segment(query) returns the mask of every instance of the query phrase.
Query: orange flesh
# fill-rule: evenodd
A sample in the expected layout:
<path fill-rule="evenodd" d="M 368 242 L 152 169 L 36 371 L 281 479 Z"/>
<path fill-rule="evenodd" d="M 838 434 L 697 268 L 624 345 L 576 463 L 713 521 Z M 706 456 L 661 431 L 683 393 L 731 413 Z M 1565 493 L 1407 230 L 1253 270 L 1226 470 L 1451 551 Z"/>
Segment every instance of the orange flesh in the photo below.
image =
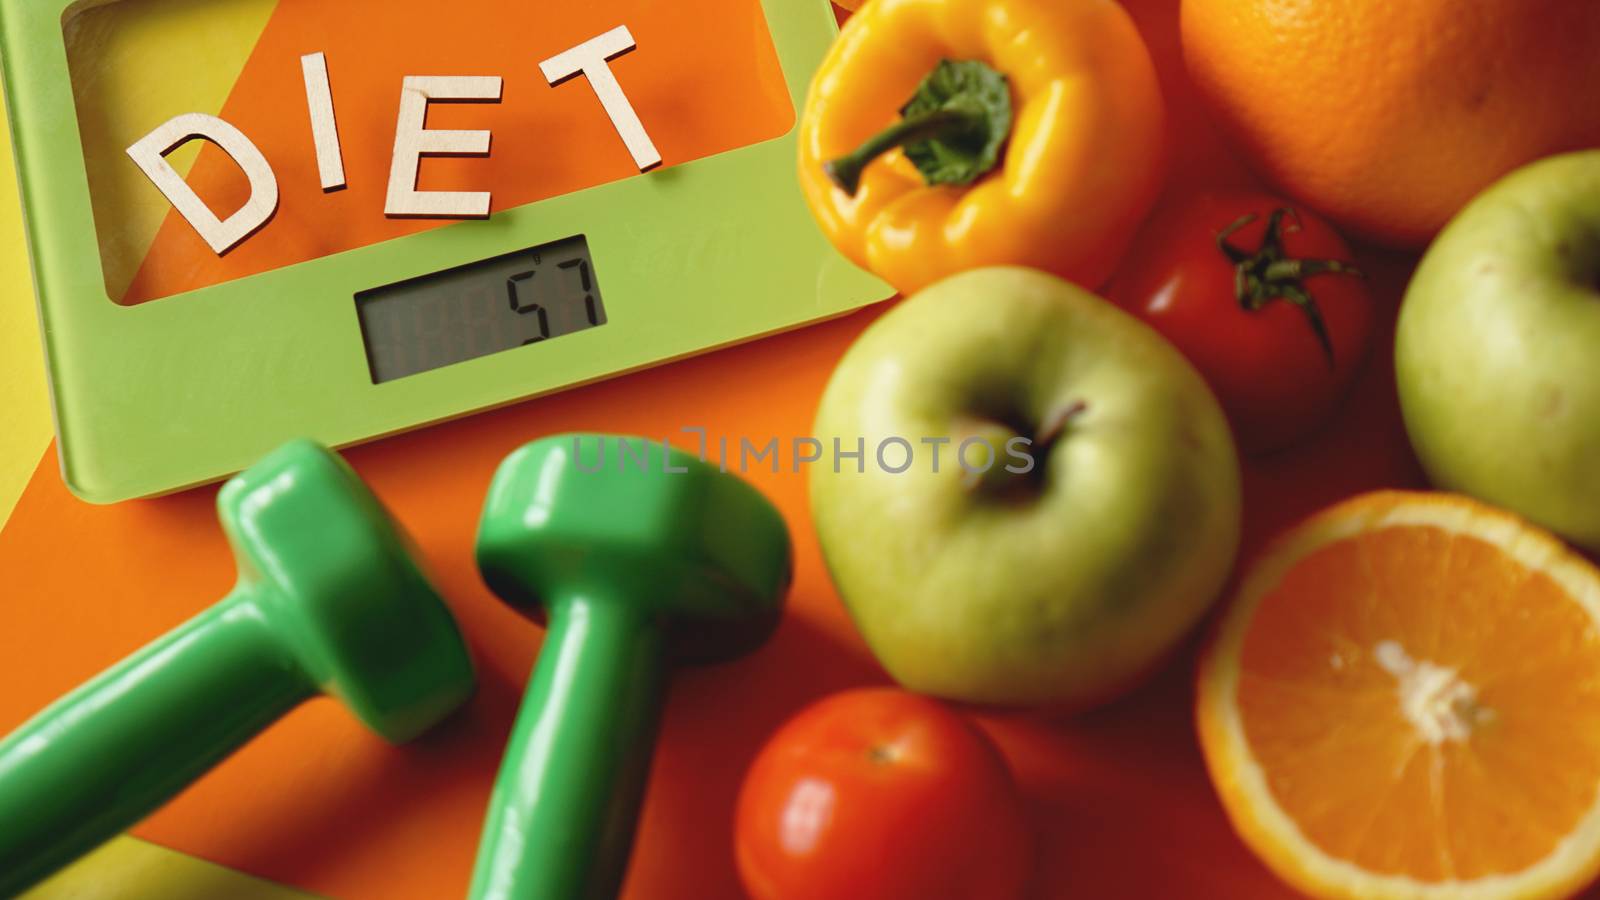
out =
<path fill-rule="evenodd" d="M 1600 636 L 1590 615 L 1549 576 L 1525 566 L 1489 542 L 1426 525 L 1393 526 L 1327 544 L 1300 560 L 1258 606 L 1242 651 L 1238 700 L 1243 728 L 1275 800 L 1311 842 L 1328 854 L 1372 872 L 1436 881 L 1518 872 L 1548 855 L 1594 805 L 1600 777 Z"/>

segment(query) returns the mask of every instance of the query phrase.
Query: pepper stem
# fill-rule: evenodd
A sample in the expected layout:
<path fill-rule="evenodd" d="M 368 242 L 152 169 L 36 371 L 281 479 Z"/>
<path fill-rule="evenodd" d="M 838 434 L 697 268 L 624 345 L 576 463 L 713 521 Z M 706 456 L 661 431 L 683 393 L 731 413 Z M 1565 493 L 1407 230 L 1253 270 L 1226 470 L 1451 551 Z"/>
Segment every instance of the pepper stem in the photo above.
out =
<path fill-rule="evenodd" d="M 858 190 L 860 178 L 866 166 L 875 159 L 890 150 L 914 142 L 932 139 L 958 141 L 969 135 L 981 133 L 987 122 L 987 114 L 977 110 L 943 107 L 902 119 L 868 139 L 852 152 L 824 164 L 824 171 L 834 183 L 849 195 L 854 196 Z"/>
<path fill-rule="evenodd" d="M 912 97 L 899 109 L 901 120 L 870 138 L 853 152 L 823 164 L 824 173 L 842 190 L 853 197 L 858 192 L 862 172 L 874 159 L 894 148 L 901 147 L 907 160 L 916 168 L 928 185 L 968 185 L 998 166 L 1012 126 L 1012 101 L 1006 76 L 981 60 L 941 60 L 918 85 Z"/>

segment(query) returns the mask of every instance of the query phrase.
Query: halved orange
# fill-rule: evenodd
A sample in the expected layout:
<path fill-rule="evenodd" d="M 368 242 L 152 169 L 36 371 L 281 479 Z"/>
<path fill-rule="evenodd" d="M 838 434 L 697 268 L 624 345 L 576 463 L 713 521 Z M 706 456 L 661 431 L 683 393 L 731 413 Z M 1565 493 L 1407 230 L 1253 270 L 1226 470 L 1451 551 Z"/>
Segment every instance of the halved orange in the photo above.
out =
<path fill-rule="evenodd" d="M 1547 533 L 1512 515 L 1457 496 L 1383 491 L 1339 503 L 1281 536 L 1248 573 L 1200 663 L 1197 714 L 1202 746 L 1214 784 L 1240 836 L 1281 877 L 1304 892 L 1323 897 L 1487 898 L 1568 896 L 1594 879 L 1600 864 L 1600 572 Z"/>

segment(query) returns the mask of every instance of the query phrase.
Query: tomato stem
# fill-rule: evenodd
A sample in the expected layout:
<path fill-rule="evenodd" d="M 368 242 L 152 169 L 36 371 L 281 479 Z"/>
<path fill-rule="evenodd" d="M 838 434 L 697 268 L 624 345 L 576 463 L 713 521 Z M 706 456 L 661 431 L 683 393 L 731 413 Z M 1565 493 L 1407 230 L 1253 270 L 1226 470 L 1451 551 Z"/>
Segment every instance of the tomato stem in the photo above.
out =
<path fill-rule="evenodd" d="M 1321 348 L 1330 369 L 1335 367 L 1334 348 L 1318 303 L 1302 282 L 1305 278 L 1323 274 L 1336 274 L 1364 278 L 1364 274 L 1351 263 L 1328 259 L 1302 259 L 1289 257 L 1282 243 L 1284 218 L 1291 218 L 1294 228 L 1299 229 L 1299 218 L 1292 208 L 1280 207 L 1270 213 L 1261 243 L 1255 250 L 1246 250 L 1231 243 L 1230 238 L 1234 233 L 1256 220 L 1256 213 L 1247 214 L 1232 222 L 1216 236 L 1218 249 L 1235 265 L 1235 296 L 1241 308 L 1248 312 L 1259 311 L 1275 298 L 1294 304 L 1304 314 Z"/>

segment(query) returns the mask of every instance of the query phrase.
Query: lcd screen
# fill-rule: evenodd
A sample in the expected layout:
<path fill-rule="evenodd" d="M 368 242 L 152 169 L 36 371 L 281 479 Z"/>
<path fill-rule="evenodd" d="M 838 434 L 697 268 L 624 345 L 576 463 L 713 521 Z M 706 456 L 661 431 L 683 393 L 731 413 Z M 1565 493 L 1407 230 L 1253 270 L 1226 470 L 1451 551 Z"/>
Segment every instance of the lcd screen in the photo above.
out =
<path fill-rule="evenodd" d="M 606 319 L 597 278 L 585 238 L 580 235 L 357 293 L 355 300 L 373 382 L 377 383 L 543 341 L 604 324 Z"/>

